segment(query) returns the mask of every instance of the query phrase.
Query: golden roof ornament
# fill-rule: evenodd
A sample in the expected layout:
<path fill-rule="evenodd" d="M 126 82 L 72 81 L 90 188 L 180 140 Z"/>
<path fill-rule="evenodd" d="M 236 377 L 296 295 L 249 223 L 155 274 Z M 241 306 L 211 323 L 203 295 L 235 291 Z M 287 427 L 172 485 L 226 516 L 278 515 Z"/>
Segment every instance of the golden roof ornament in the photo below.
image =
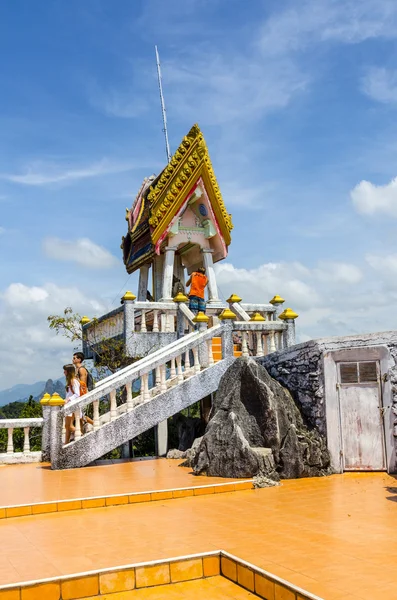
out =
<path fill-rule="evenodd" d="M 284 320 L 293 320 L 297 318 L 298 318 L 299 315 L 290 308 L 286 308 L 283 312 L 284 316 Z"/>
<path fill-rule="evenodd" d="M 83 316 L 80 321 L 80 323 L 82 326 L 87 325 L 91 321 L 89 317 L 85 316 Z"/>
<path fill-rule="evenodd" d="M 232 294 L 227 300 L 227 301 L 229 304 L 238 303 L 242 301 L 242 297 L 241 299 L 238 295 L 234 294 Z"/>
<path fill-rule="evenodd" d="M 209 322 L 209 318 L 208 316 L 204 314 L 205 313 L 201 311 L 193 318 L 193 322 L 198 323 L 207 323 Z"/>
<path fill-rule="evenodd" d="M 237 318 L 234 312 L 229 309 L 230 308 L 225 308 L 219 316 L 219 318 L 220 320 L 235 319 Z"/>
<path fill-rule="evenodd" d="M 173 299 L 173 301 L 177 303 L 181 303 L 188 302 L 188 297 L 184 294 L 182 292 L 178 292 L 178 293 Z"/>
<path fill-rule="evenodd" d="M 262 322 L 266 320 L 266 318 L 262 316 L 259 312 L 255 312 L 250 319 L 250 322 Z"/>
<path fill-rule="evenodd" d="M 281 296 L 277 295 L 275 295 L 270 301 L 269 303 L 273 305 L 281 304 L 285 302 L 285 301 Z"/>
<path fill-rule="evenodd" d="M 122 302 L 129 301 L 134 301 L 136 300 L 136 296 L 130 291 L 126 291 L 126 292 L 122 298 Z"/>
<path fill-rule="evenodd" d="M 45 393 L 41 399 L 40 402 L 41 405 L 48 405 L 51 397 L 49 393 Z"/>
<path fill-rule="evenodd" d="M 58 393 L 54 393 L 51 397 L 48 403 L 51 406 L 63 406 L 65 403 L 65 401 Z"/>

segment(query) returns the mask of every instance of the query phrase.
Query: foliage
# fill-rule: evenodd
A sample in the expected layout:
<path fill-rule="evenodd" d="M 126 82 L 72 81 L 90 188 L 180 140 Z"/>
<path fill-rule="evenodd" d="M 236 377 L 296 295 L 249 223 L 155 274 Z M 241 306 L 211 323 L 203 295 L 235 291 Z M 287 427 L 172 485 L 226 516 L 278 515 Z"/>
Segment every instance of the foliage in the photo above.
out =
<path fill-rule="evenodd" d="M 134 362 L 135 361 L 125 353 L 125 349 L 124 340 L 116 337 L 112 338 L 104 338 L 99 327 L 100 321 L 95 318 L 90 321 L 90 337 L 92 340 L 89 345 L 86 339 L 81 324 L 82 317 L 78 313 L 74 313 L 72 307 L 66 307 L 62 315 L 51 315 L 47 317 L 48 324 L 50 329 L 56 332 L 57 335 L 61 335 L 73 342 L 78 341 L 86 343 L 90 348 L 94 354 L 95 360 L 95 366 L 100 378 L 116 371 Z"/>

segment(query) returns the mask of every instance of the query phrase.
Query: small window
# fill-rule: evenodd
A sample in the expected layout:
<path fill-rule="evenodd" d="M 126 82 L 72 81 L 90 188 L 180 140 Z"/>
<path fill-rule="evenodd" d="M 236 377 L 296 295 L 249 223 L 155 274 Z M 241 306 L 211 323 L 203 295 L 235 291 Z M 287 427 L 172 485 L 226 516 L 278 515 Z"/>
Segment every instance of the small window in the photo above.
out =
<path fill-rule="evenodd" d="M 368 383 L 377 381 L 377 362 L 359 362 L 359 375 L 360 383 Z"/>
<path fill-rule="evenodd" d="M 340 379 L 342 384 L 347 384 L 358 383 L 358 372 L 357 363 L 353 362 L 348 363 L 340 363 Z"/>

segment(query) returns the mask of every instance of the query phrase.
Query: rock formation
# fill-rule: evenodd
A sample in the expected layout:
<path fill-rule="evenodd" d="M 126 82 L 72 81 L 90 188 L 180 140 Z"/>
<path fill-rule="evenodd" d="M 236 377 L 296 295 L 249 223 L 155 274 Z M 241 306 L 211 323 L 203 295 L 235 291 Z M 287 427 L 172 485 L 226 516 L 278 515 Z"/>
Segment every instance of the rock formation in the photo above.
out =
<path fill-rule="evenodd" d="M 310 428 L 304 423 L 302 416 L 290 393 L 277 382 L 269 376 L 265 368 L 251 359 L 237 359 L 221 379 L 211 413 L 210 421 L 203 436 L 188 459 L 195 474 L 206 474 L 210 476 L 233 477 L 251 477 L 259 474 L 272 479 L 317 476 L 330 473 L 330 460 L 325 440 L 316 429 Z"/>

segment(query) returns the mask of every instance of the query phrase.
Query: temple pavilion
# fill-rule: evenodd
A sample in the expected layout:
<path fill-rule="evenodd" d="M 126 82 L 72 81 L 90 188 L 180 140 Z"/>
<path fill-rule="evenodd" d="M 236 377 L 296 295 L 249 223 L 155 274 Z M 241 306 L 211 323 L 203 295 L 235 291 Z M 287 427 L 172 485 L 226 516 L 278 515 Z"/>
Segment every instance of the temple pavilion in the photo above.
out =
<path fill-rule="evenodd" d="M 215 306 L 220 304 L 213 264 L 226 258 L 231 241 L 232 219 L 225 206 L 213 169 L 204 137 L 198 125 L 194 125 L 184 138 L 169 163 L 159 175 L 145 178 L 131 208 L 126 210 L 127 233 L 122 239 L 123 258 L 128 274 L 139 270 L 138 301 L 146 301 L 149 291 L 151 300 L 169 302 L 173 297 L 173 286 L 178 282 L 185 285 L 185 272 L 189 273 L 204 265 L 208 279 L 208 303 Z"/>

